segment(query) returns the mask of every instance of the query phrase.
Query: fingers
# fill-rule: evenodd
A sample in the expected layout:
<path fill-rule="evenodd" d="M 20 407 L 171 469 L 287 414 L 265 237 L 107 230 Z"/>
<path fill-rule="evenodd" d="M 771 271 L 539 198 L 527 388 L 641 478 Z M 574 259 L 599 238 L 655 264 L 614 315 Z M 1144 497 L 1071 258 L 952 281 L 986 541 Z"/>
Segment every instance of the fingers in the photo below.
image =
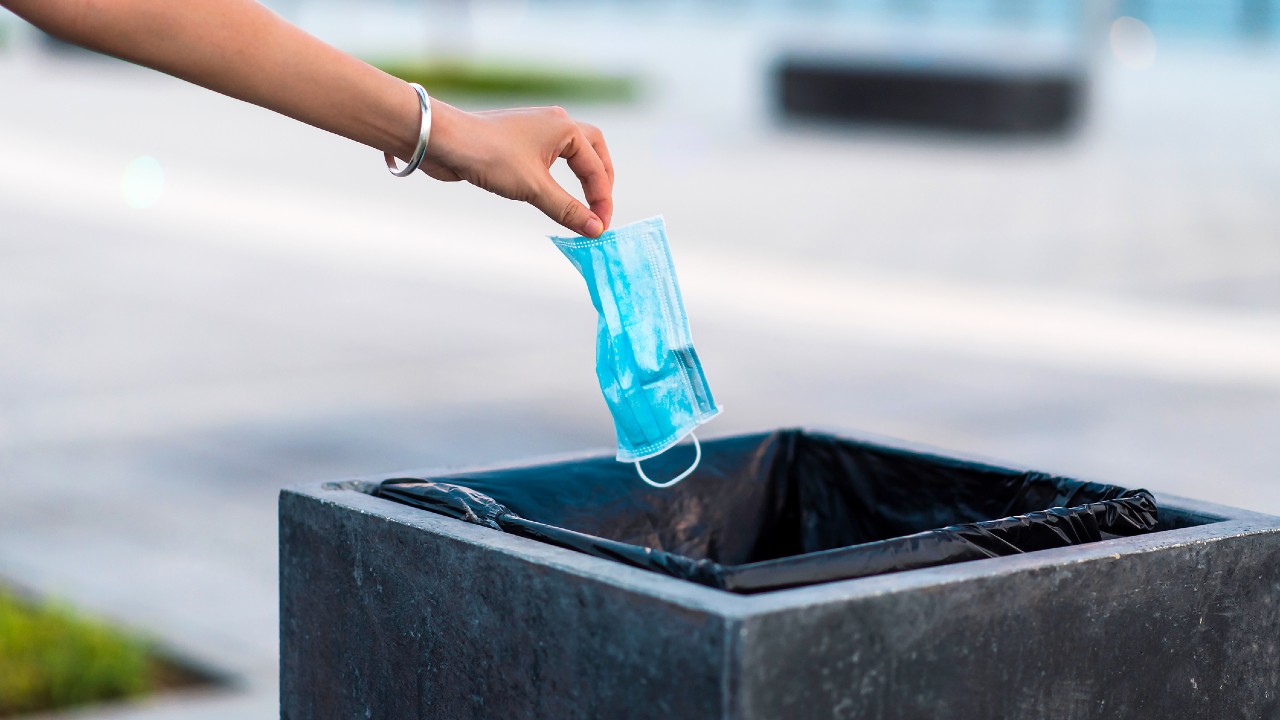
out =
<path fill-rule="evenodd" d="M 587 139 L 602 161 L 604 165 L 610 181 L 614 183 L 615 177 L 613 163 L 602 133 L 599 128 L 587 123 L 580 122 L 578 124 L 584 135 Z"/>
<path fill-rule="evenodd" d="M 598 208 L 593 204 L 593 208 L 600 216 L 606 229 L 610 226 L 613 208 L 612 197 L 612 189 L 615 179 L 614 168 L 610 154 L 602 133 L 597 127 L 586 123 L 578 123 L 585 137 L 601 161 L 609 180 L 610 192 L 606 207 Z"/>
<path fill-rule="evenodd" d="M 581 182 L 585 197 L 592 211 L 602 223 L 601 232 L 607 226 L 612 213 L 612 178 L 604 162 L 587 136 L 575 125 L 575 135 L 561 152 L 561 157 L 565 158 L 570 168 Z M 588 236 L 595 237 L 597 233 Z"/>
<path fill-rule="evenodd" d="M 605 224 L 599 217 L 561 187 L 548 175 L 542 188 L 532 204 L 553 220 L 572 231 L 585 237 L 597 237 L 605 230 Z"/>
<path fill-rule="evenodd" d="M 461 179 L 506 198 L 529 202 L 553 220 L 580 235 L 597 238 L 609 226 L 613 211 L 613 164 L 601 132 L 592 125 L 576 122 L 562 107 L 524 108 L 461 114 L 470 124 L 468 132 L 456 134 L 461 139 L 456 146 L 435 142 L 437 152 L 423 164 L 424 170 L 433 177 L 443 180 Z M 550 167 L 562 157 L 581 184 L 585 205 L 552 179 Z"/>

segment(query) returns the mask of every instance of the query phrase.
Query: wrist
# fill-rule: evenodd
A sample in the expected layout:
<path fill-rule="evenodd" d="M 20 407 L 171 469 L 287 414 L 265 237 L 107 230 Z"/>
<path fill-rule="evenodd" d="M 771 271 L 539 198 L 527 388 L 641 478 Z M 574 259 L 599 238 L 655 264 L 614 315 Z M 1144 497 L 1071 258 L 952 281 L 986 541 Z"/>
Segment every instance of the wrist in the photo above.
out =
<path fill-rule="evenodd" d="M 386 94 L 387 102 L 380 113 L 375 116 L 382 121 L 384 139 L 375 146 L 397 158 L 402 162 L 408 162 L 417 148 L 422 119 L 421 102 L 415 90 L 408 83 L 386 74 L 386 78 L 394 83 L 391 90 Z"/>
<path fill-rule="evenodd" d="M 457 143 L 467 135 L 462 127 L 467 121 L 469 114 L 453 106 L 432 98 L 432 130 L 425 157 L 427 160 L 442 161 L 457 154 Z"/>

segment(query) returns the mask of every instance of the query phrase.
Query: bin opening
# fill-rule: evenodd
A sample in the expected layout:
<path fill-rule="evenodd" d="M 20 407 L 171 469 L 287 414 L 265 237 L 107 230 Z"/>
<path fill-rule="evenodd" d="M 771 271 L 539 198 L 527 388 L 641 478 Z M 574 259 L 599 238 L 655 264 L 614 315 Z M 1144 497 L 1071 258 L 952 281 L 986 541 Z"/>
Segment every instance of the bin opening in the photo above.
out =
<path fill-rule="evenodd" d="M 1157 525 L 1157 507 L 1150 493 L 814 432 L 790 429 L 704 441 L 702 463 L 692 477 L 669 489 L 655 489 L 637 481 L 633 466 L 602 457 L 427 478 L 392 478 L 381 483 L 376 495 L 471 522 L 734 592 L 757 592 L 1080 544 L 1152 531 Z M 657 474 L 678 468 L 688 460 L 679 448 L 645 463 Z"/>

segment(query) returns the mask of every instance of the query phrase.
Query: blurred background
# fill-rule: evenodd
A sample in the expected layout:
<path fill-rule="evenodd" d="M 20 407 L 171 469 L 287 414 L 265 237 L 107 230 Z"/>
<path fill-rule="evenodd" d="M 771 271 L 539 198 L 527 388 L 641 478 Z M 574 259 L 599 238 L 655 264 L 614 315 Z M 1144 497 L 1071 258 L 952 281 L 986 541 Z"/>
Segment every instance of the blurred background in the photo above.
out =
<path fill-rule="evenodd" d="M 300 26 L 468 108 L 557 103 L 604 129 L 617 169 L 615 225 L 664 214 L 699 351 L 724 414 L 704 430 L 709 435 L 801 424 L 845 427 L 1008 460 L 1022 466 L 1278 513 L 1280 504 L 1280 0 L 1126 0 L 1116 3 L 1021 0 L 508 0 L 275 0 L 270 7 Z M 56 598 L 126 628 L 221 683 L 73 712 L 67 716 L 125 718 L 264 718 L 276 715 L 276 492 L 286 484 L 394 470 L 462 465 L 613 445 L 613 429 L 593 373 L 595 316 L 579 276 L 543 237 L 557 229 L 535 211 L 460 185 L 390 178 L 375 151 L 143 69 L 64 46 L 0 13 L 0 586 L 38 598 Z"/>

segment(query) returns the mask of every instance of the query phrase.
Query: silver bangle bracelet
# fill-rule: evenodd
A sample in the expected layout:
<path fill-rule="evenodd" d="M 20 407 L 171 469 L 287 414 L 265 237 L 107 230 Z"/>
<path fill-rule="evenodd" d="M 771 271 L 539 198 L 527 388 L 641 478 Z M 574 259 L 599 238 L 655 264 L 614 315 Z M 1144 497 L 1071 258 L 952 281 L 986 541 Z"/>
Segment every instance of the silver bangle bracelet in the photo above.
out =
<path fill-rule="evenodd" d="M 396 158 L 389 152 L 383 154 L 388 169 L 395 177 L 405 177 L 416 171 L 424 158 L 427 148 L 431 127 L 431 108 L 430 99 L 424 88 L 416 83 L 409 83 L 419 97 L 421 110 L 421 123 L 417 146 L 408 164 L 402 169 L 396 170 Z"/>

